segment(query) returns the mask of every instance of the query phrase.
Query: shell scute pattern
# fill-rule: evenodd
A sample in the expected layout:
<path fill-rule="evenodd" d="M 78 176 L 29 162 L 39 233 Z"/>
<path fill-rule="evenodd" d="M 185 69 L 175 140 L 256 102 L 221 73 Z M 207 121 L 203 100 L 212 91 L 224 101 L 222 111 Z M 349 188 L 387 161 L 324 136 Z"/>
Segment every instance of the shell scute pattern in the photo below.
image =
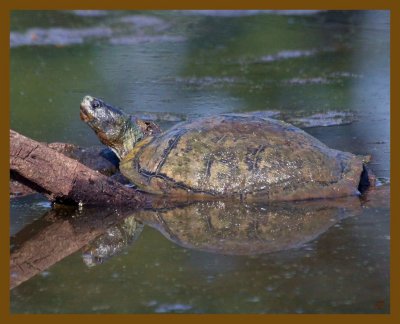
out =
<path fill-rule="evenodd" d="M 297 199 L 307 190 L 315 192 L 311 195 L 317 195 L 318 188 L 323 188 L 340 181 L 346 172 L 354 167 L 352 159 L 354 155 L 333 150 L 301 130 L 283 122 L 262 118 L 238 116 L 219 116 L 200 119 L 196 121 L 177 125 L 172 129 L 150 141 L 134 158 L 134 163 L 131 164 L 142 177 L 146 178 L 145 184 L 158 192 L 168 193 L 197 192 L 212 195 L 266 195 L 274 199 L 284 194 L 291 199 Z M 350 175 L 349 181 L 353 181 Z M 294 198 L 290 198 L 292 193 Z"/>

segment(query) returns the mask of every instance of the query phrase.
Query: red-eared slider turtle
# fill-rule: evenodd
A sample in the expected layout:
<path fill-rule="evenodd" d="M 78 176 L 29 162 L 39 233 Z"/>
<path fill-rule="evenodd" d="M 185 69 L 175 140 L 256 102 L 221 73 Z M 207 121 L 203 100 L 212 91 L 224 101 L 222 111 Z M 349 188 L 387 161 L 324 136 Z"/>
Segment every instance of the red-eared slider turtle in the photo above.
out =
<path fill-rule="evenodd" d="M 102 143 L 110 147 L 120 159 L 120 171 L 139 188 L 150 193 L 175 196 L 209 197 L 234 196 L 244 199 L 259 198 L 267 200 L 299 200 L 315 198 L 327 198 L 358 194 L 359 185 L 370 184 L 363 161 L 363 157 L 329 148 L 321 142 L 293 125 L 273 119 L 243 114 L 228 114 L 201 118 L 191 121 L 180 123 L 164 132 L 153 134 L 146 134 L 129 115 L 96 98 L 85 96 L 80 107 L 81 118 L 94 130 Z"/>

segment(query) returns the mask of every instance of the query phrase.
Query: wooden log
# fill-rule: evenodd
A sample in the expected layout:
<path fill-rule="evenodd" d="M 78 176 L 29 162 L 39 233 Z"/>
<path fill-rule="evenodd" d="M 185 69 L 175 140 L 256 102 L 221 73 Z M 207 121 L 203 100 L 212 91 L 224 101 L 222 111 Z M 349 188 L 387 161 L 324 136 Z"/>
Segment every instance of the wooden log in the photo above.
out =
<path fill-rule="evenodd" d="M 81 147 L 74 144 L 57 142 L 55 143 L 41 143 L 48 147 L 68 157 L 78 161 L 91 169 L 99 172 L 107 176 L 111 176 L 113 180 L 115 180 L 124 184 L 129 184 L 128 180 L 122 176 L 118 169 L 119 161 L 115 154 L 109 149 L 102 145 L 88 147 L 86 148 Z M 34 194 L 38 192 L 34 185 L 24 178 L 19 175 L 15 172 L 10 172 L 10 177 L 9 188 L 10 198 L 19 198 L 28 195 Z"/>
<path fill-rule="evenodd" d="M 40 192 L 47 194 L 50 200 L 64 202 L 72 202 L 87 205 L 129 205 L 132 207 L 138 207 L 144 204 L 145 198 L 141 193 L 125 186 L 89 168 L 75 160 L 55 151 L 46 145 L 28 138 L 10 129 L 10 170 L 27 180 L 25 184 Z"/>

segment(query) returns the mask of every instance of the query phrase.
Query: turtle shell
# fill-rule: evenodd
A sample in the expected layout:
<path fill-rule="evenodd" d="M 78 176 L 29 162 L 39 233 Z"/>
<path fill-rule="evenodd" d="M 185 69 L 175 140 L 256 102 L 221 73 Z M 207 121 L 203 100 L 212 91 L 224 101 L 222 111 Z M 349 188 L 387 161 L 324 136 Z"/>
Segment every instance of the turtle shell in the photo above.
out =
<path fill-rule="evenodd" d="M 140 188 L 150 193 L 174 195 L 207 196 L 238 196 L 244 199 L 255 197 L 270 200 L 295 200 L 345 196 L 359 193 L 357 189 L 363 169 L 363 163 L 361 158 L 353 154 L 331 149 L 321 142 L 298 128 L 277 120 L 242 114 L 229 114 L 202 118 L 190 122 L 180 123 L 163 133 L 143 139 L 120 163 L 121 172 Z"/>

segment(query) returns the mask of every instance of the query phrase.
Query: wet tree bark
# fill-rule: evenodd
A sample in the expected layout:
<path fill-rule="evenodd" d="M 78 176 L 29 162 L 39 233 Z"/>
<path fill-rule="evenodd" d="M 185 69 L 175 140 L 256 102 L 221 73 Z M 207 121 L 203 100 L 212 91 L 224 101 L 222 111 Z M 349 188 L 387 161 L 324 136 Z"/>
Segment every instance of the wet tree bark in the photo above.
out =
<path fill-rule="evenodd" d="M 129 205 L 132 207 L 139 207 L 144 203 L 145 199 L 142 194 L 115 181 L 97 171 L 93 170 L 77 161 L 62 154 L 44 144 L 37 142 L 10 129 L 10 170 L 14 178 L 18 178 L 20 183 L 38 192 L 46 194 L 50 200 L 62 202 L 80 203 L 88 205 Z"/>

